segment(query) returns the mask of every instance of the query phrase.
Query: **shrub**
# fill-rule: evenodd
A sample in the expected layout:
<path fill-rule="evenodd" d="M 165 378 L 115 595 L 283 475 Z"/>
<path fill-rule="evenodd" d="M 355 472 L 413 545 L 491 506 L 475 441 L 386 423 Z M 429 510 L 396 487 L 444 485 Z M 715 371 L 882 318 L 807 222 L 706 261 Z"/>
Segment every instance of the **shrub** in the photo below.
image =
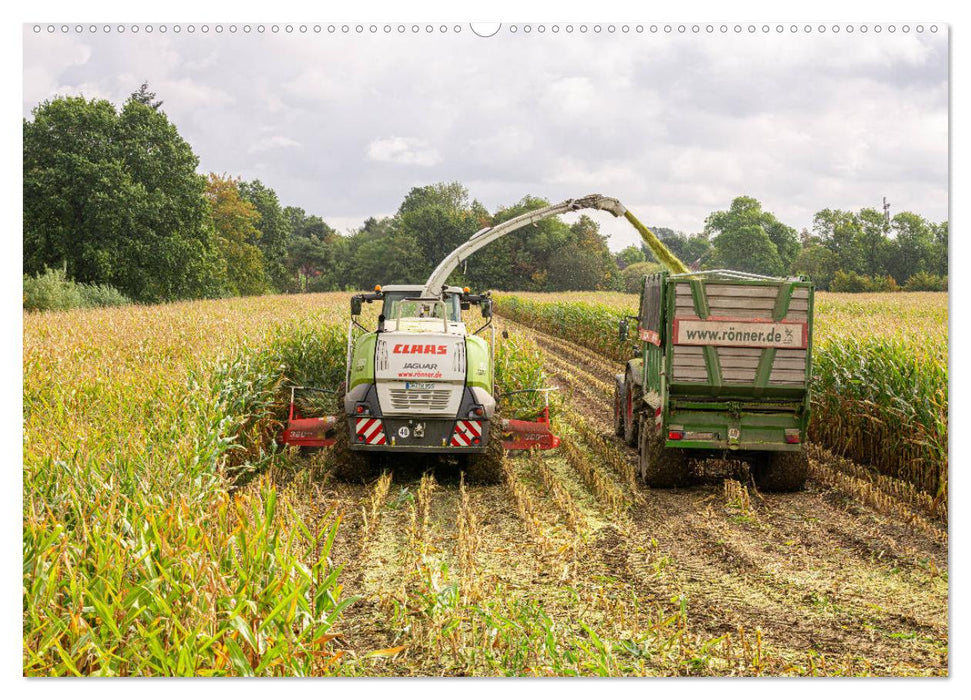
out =
<path fill-rule="evenodd" d="M 44 273 L 33 277 L 25 275 L 23 281 L 23 307 L 28 310 L 64 310 L 78 307 L 83 305 L 83 299 L 78 285 L 68 278 L 64 270 L 47 268 Z"/>
<path fill-rule="evenodd" d="M 89 307 L 98 307 L 119 306 L 130 304 L 131 300 L 114 287 L 108 285 L 100 284 L 93 285 L 79 284 L 78 287 L 80 291 L 83 304 L 81 305 Z"/>
<path fill-rule="evenodd" d="M 77 283 L 70 279 L 63 268 L 51 269 L 46 267 L 45 272 L 33 277 L 25 275 L 23 279 L 23 309 L 34 311 L 63 310 L 82 307 L 117 306 L 132 303 L 129 299 L 116 289 L 108 285 L 100 284 L 89 285 Z"/>
<path fill-rule="evenodd" d="M 906 280 L 904 287 L 907 291 L 947 291 L 947 277 L 935 275 L 930 273 L 921 271 L 913 275 Z"/>
<path fill-rule="evenodd" d="M 621 282 L 621 291 L 634 294 L 640 294 L 642 289 L 643 279 L 647 275 L 662 271 L 664 267 L 656 263 L 647 262 L 633 263 L 620 272 Z"/>

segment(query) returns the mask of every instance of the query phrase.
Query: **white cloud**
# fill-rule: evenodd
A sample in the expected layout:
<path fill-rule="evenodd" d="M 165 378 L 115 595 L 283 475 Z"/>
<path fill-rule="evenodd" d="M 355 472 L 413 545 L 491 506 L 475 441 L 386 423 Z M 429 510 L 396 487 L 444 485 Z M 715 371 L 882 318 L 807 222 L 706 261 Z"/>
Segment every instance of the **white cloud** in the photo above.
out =
<path fill-rule="evenodd" d="M 596 191 L 621 198 L 646 224 L 699 232 L 711 210 L 727 208 L 735 195 L 750 194 L 796 229 L 810 225 L 813 212 L 825 207 L 856 208 L 878 205 L 885 194 L 896 211 L 910 210 L 940 222 L 948 216 L 948 35 L 828 33 L 710 35 L 500 33 L 491 39 L 462 35 L 376 33 L 264 35 L 33 34 L 24 33 L 24 117 L 39 102 L 60 93 L 122 101 L 146 79 L 164 103 L 163 108 L 200 158 L 200 169 L 257 178 L 276 190 L 282 202 L 346 225 L 359 225 L 369 213 L 394 212 L 411 186 L 456 179 L 491 211 L 530 194 L 555 201 Z M 626 223 L 606 216 L 597 219 L 616 240 L 637 241 Z"/>
<path fill-rule="evenodd" d="M 285 148 L 299 147 L 300 143 L 294 139 L 281 135 L 272 135 L 260 139 L 252 143 L 248 148 L 249 153 L 257 153 Z"/>
<path fill-rule="evenodd" d="M 437 150 L 421 139 L 408 137 L 391 136 L 387 138 L 377 139 L 368 144 L 366 153 L 369 160 L 380 162 L 393 163 L 406 165 L 431 166 L 440 162 L 441 158 Z"/>

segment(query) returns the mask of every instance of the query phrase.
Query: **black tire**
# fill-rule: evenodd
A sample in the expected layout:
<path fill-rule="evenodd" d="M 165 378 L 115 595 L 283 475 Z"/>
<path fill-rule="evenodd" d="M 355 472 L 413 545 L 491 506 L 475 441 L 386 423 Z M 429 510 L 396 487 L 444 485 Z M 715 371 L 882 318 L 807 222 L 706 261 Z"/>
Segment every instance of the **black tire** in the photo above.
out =
<path fill-rule="evenodd" d="M 339 425 L 335 432 L 335 445 L 329 449 L 327 456 L 331 472 L 339 480 L 354 483 L 364 483 L 370 479 L 372 471 L 372 455 L 365 452 L 350 450 L 350 434 L 345 420 L 344 425 Z"/>
<path fill-rule="evenodd" d="M 634 381 L 632 375 L 628 373 L 625 380 L 625 389 L 624 393 L 625 397 L 624 406 L 623 435 L 625 443 L 631 447 L 637 447 L 638 443 L 638 436 L 639 416 L 638 412 L 641 402 L 641 389 Z"/>
<path fill-rule="evenodd" d="M 670 488 L 686 485 L 690 482 L 690 475 L 687 455 L 681 449 L 665 448 L 663 437 L 656 427 L 653 419 L 642 415 L 640 422 L 638 454 L 638 461 L 640 477 L 647 486 L 654 488 Z"/>
<path fill-rule="evenodd" d="M 489 485 L 501 483 L 504 477 L 503 465 L 504 453 L 501 440 L 502 436 L 501 425 L 501 421 L 497 411 L 489 425 L 489 438 L 485 453 L 468 455 L 465 472 L 468 482 L 472 484 Z"/>
<path fill-rule="evenodd" d="M 761 455 L 751 463 L 752 476 L 758 488 L 766 492 L 794 492 L 803 490 L 808 476 L 808 457 L 805 452 L 774 452 Z"/>
<path fill-rule="evenodd" d="M 614 429 L 616 437 L 624 437 L 624 390 L 623 383 L 619 378 L 615 378 L 614 403 Z"/>

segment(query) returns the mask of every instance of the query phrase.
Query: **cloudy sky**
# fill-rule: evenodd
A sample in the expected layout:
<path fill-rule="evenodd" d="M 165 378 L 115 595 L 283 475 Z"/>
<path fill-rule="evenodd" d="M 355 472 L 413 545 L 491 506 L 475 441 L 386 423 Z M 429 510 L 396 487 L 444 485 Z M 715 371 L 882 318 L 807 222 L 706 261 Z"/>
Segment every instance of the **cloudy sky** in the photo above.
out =
<path fill-rule="evenodd" d="M 342 231 L 359 225 L 367 216 L 392 214 L 411 186 L 459 179 L 491 211 L 529 193 L 555 201 L 599 191 L 619 198 L 647 224 L 699 232 L 709 212 L 727 207 L 736 195 L 749 194 L 796 229 L 810 226 L 813 213 L 822 208 L 879 207 L 885 195 L 894 211 L 911 210 L 938 222 L 948 216 L 948 30 L 872 31 L 806 32 L 743 32 L 678 33 L 622 31 L 618 23 L 615 33 L 545 28 L 504 26 L 493 38 L 479 38 L 464 24 L 459 32 L 385 31 L 315 31 L 241 31 L 172 31 L 102 31 L 24 30 L 23 113 L 54 95 L 81 95 L 121 102 L 145 80 L 164 102 L 163 109 L 198 155 L 201 170 L 259 179 L 276 190 L 283 204 L 300 206 Z M 596 213 L 615 250 L 639 239 L 626 223 Z"/>

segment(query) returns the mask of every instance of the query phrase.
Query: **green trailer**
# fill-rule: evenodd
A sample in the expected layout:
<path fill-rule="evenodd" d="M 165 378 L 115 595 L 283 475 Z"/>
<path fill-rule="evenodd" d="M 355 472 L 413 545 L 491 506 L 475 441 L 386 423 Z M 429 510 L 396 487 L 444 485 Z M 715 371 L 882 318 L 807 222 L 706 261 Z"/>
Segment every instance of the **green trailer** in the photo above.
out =
<path fill-rule="evenodd" d="M 745 460 L 759 488 L 769 491 L 791 491 L 803 489 L 809 465 L 804 449 L 810 413 L 810 395 L 813 304 L 813 285 L 805 277 L 777 278 L 724 270 L 676 274 L 662 272 L 645 278 L 636 319 L 639 353 L 615 379 L 614 431 L 639 452 L 639 474 L 650 487 L 684 486 L 690 479 L 689 459 L 716 458 Z M 630 328 L 626 318 L 620 326 L 620 337 L 626 340 Z"/>

